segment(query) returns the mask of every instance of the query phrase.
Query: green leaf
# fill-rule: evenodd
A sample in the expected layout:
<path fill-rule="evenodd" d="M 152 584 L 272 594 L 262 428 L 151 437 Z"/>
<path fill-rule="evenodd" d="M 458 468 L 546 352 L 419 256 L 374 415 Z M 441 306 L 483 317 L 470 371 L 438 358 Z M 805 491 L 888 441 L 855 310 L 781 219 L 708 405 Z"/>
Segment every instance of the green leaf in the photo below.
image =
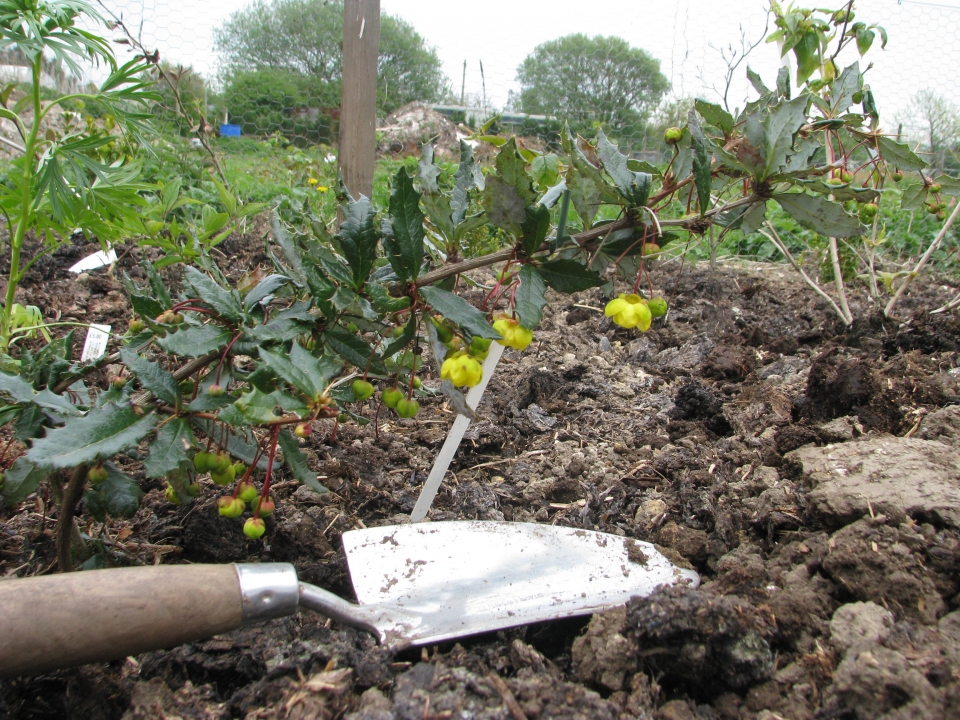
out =
<path fill-rule="evenodd" d="M 1 494 L 7 506 L 12 508 L 25 500 L 27 496 L 36 491 L 40 483 L 49 475 L 49 470 L 41 467 L 28 460 L 25 456 L 19 456 L 5 472 L 3 489 Z"/>
<path fill-rule="evenodd" d="M 712 184 L 711 169 L 711 156 L 708 150 L 707 145 L 696 111 L 691 107 L 688 116 L 688 129 L 690 133 L 691 141 L 693 175 L 698 198 L 698 203 L 701 217 L 711 208 L 711 188 Z"/>
<path fill-rule="evenodd" d="M 694 104 L 696 110 L 707 123 L 718 128 L 727 136 L 732 132 L 735 122 L 733 116 L 728 112 L 718 105 L 697 99 Z"/>
<path fill-rule="evenodd" d="M 741 229 L 744 235 L 748 235 L 757 231 L 763 224 L 765 220 L 766 206 L 766 202 L 761 202 L 751 206 L 749 210 L 745 213 L 742 220 Z"/>
<path fill-rule="evenodd" d="M 0 396 L 17 403 L 35 403 L 43 408 L 67 415 L 75 416 L 80 414 L 80 410 L 64 397 L 57 395 L 46 389 L 36 391 L 30 384 L 19 377 L 0 373 Z"/>
<path fill-rule="evenodd" d="M 601 201 L 601 193 L 594 181 L 571 166 L 568 171 L 567 183 L 571 193 L 571 200 L 578 215 L 586 228 L 592 225 Z"/>
<path fill-rule="evenodd" d="M 259 354 L 260 359 L 279 377 L 315 401 L 322 395 L 325 385 L 315 386 L 310 376 L 296 364 L 286 357 L 261 348 Z"/>
<path fill-rule="evenodd" d="M 424 253 L 424 216 L 419 206 L 420 195 L 415 189 L 405 169 L 401 167 L 394 177 L 389 203 L 390 226 L 391 232 L 384 234 L 383 243 L 389 261 L 401 282 L 415 280 L 423 263 Z"/>
<path fill-rule="evenodd" d="M 861 92 L 863 84 L 858 61 L 843 70 L 839 77 L 835 79 L 831 85 L 831 97 L 832 103 L 831 108 L 834 116 L 839 115 L 847 111 L 854 102 L 855 95 Z"/>
<path fill-rule="evenodd" d="M 230 405 L 234 402 L 235 398 L 228 394 L 217 397 L 211 396 L 207 392 L 201 392 L 185 406 L 184 410 L 190 413 L 205 412 L 216 412 Z"/>
<path fill-rule="evenodd" d="M 555 153 L 537 156 L 531 163 L 531 171 L 534 181 L 542 188 L 550 187 L 556 184 L 559 179 L 559 169 L 560 167 L 559 158 Z"/>
<path fill-rule="evenodd" d="M 182 462 L 189 460 L 187 450 L 195 444 L 195 440 L 191 427 L 185 419 L 179 418 L 173 418 L 160 428 L 155 439 L 148 444 L 149 453 L 144 462 L 145 471 L 148 478 L 162 478 L 178 468 Z"/>
<path fill-rule="evenodd" d="M 873 42 L 876 34 L 867 26 L 859 27 L 856 33 L 856 42 L 859 54 L 862 56 L 866 54 Z"/>
<path fill-rule="evenodd" d="M 501 178 L 497 176 L 487 177 L 482 199 L 484 208 L 489 222 L 516 237 L 522 234 L 521 225 L 525 217 L 525 202 L 514 186 L 507 183 Z"/>
<path fill-rule="evenodd" d="M 154 298 L 160 303 L 163 309 L 168 309 L 171 305 L 171 300 L 169 292 L 164 281 L 160 276 L 152 263 L 144 257 L 142 263 L 147 274 L 148 282 Z"/>
<path fill-rule="evenodd" d="M 485 314 L 471 305 L 467 301 L 452 293 L 433 286 L 420 287 L 420 292 L 425 302 L 437 312 L 471 334 L 486 338 L 497 339 L 501 337 L 486 321 Z"/>
<path fill-rule="evenodd" d="M 928 187 L 923 183 L 911 183 L 902 188 L 901 205 L 901 209 L 906 210 L 914 210 L 922 208 L 927 201 L 928 191 Z"/>
<path fill-rule="evenodd" d="M 226 450 L 230 456 L 241 460 L 249 465 L 253 462 L 258 453 L 258 447 L 232 432 L 227 432 Z M 193 417 L 192 424 L 204 435 L 210 437 L 215 431 L 220 433 L 220 427 L 213 425 L 212 421 Z M 261 455 L 256 466 L 262 469 L 266 467 L 266 458 Z"/>
<path fill-rule="evenodd" d="M 418 163 L 418 176 L 424 193 L 429 194 L 434 194 L 439 192 L 438 179 L 441 174 L 441 169 L 434 163 L 434 148 L 432 143 L 427 143 L 422 146 L 420 159 Z"/>
<path fill-rule="evenodd" d="M 805 33 L 793 49 L 798 64 L 796 82 L 798 87 L 802 86 L 819 67 L 819 49 L 820 45 L 818 33 L 813 29 Z"/>
<path fill-rule="evenodd" d="M 863 230 L 859 219 L 846 213 L 842 206 L 821 196 L 801 193 L 781 193 L 771 196 L 783 209 L 803 226 L 827 237 L 848 237 L 861 235 Z"/>
<path fill-rule="evenodd" d="M 547 261 L 541 264 L 538 269 L 539 274 L 550 287 L 562 293 L 579 292 L 594 287 L 600 287 L 604 282 L 599 275 L 572 259 L 561 258 Z"/>
<path fill-rule="evenodd" d="M 278 274 L 271 274 L 259 282 L 244 298 L 243 305 L 246 310 L 250 310 L 262 301 L 271 296 L 281 287 L 290 282 L 290 278 L 284 275 Z"/>
<path fill-rule="evenodd" d="M 621 153 L 617 147 L 607 139 L 603 132 L 599 131 L 597 137 L 597 151 L 604 168 L 613 180 L 619 190 L 622 197 L 635 207 L 643 206 L 646 202 L 652 177 L 647 173 L 637 173 L 629 170 L 627 157 Z"/>
<path fill-rule="evenodd" d="M 521 227 L 522 236 L 521 243 L 524 251 L 527 256 L 534 254 L 540 247 L 550 229 L 551 222 L 550 211 L 545 205 L 527 206 Z"/>
<path fill-rule="evenodd" d="M 153 319 L 165 311 L 164 306 L 154 298 L 136 294 L 131 295 L 131 304 L 134 311 L 142 317 Z"/>
<path fill-rule="evenodd" d="M 308 376 L 313 387 L 324 390 L 332 379 L 341 372 L 343 366 L 342 362 L 328 356 L 316 357 L 298 343 L 294 343 L 289 353 L 290 361 L 299 368 Z"/>
<path fill-rule="evenodd" d="M 411 298 L 405 295 L 400 297 L 395 297 L 390 295 L 387 288 L 379 282 L 371 281 L 365 284 L 365 291 L 370 298 L 372 305 L 378 312 L 386 314 L 398 312 L 407 308 L 412 304 Z"/>
<path fill-rule="evenodd" d="M 382 362 L 367 342 L 358 336 L 338 328 L 334 328 L 326 331 L 324 335 L 326 345 L 335 353 L 354 366 L 362 370 L 368 367 L 375 374 L 387 374 Z"/>
<path fill-rule="evenodd" d="M 748 66 L 747 71 L 747 76 L 749 81 L 754 88 L 761 96 L 770 94 L 771 92 L 769 88 L 764 84 L 758 73 L 757 73 Z"/>
<path fill-rule="evenodd" d="M 277 400 L 272 394 L 264 393 L 255 387 L 243 394 L 230 406 L 221 410 L 217 419 L 235 427 L 241 427 L 247 424 L 262 424 L 276 420 L 279 415 L 276 411 L 278 404 Z"/>
<path fill-rule="evenodd" d="M 271 234 L 274 241 L 280 248 L 288 267 L 296 278 L 301 282 L 306 282 L 301 254 L 295 244 L 290 238 L 280 219 L 275 210 L 271 215 Z"/>
<path fill-rule="evenodd" d="M 763 151 L 765 166 L 761 180 L 765 179 L 778 172 L 787 161 L 787 157 L 791 150 L 794 137 L 800 128 L 806 121 L 806 111 L 808 100 L 807 95 L 801 95 L 793 100 L 780 102 L 769 107 L 769 111 L 762 121 L 764 136 Z"/>
<path fill-rule="evenodd" d="M 121 348 L 120 353 L 122 362 L 133 372 L 144 388 L 149 391 L 161 401 L 169 405 L 177 405 L 179 400 L 179 389 L 178 384 L 171 373 L 165 370 L 157 363 L 145 359 L 126 348 Z"/>
<path fill-rule="evenodd" d="M 909 147 L 905 144 L 897 142 L 890 138 L 881 136 L 876 138 L 878 150 L 885 161 L 889 164 L 903 171 L 916 171 L 924 169 L 928 164 L 911 151 Z"/>
<path fill-rule="evenodd" d="M 35 403 L 27 403 L 20 411 L 17 415 L 13 428 L 16 438 L 22 442 L 38 437 L 42 434 L 46 413 Z M 5 409 L 16 411 L 16 406 L 9 406 Z"/>
<path fill-rule="evenodd" d="M 191 265 L 186 265 L 184 269 L 184 283 L 192 287 L 197 297 L 223 318 L 233 322 L 239 322 L 242 318 L 242 311 L 240 302 L 233 291 L 226 289 L 222 287 L 205 274 Z"/>
<path fill-rule="evenodd" d="M 228 329 L 211 323 L 203 325 L 186 327 L 156 340 L 157 344 L 166 352 L 182 357 L 196 358 L 225 347 L 233 335 Z"/>
<path fill-rule="evenodd" d="M 545 296 L 547 287 L 542 277 L 532 265 L 524 264 L 521 268 L 519 274 L 520 284 L 516 292 L 515 298 L 516 302 L 515 309 L 519 317 L 521 325 L 529 329 L 537 327 L 541 321 L 543 308 L 548 304 Z"/>
<path fill-rule="evenodd" d="M 472 148 L 461 138 L 460 143 L 461 159 L 454 177 L 454 187 L 449 202 L 451 212 L 450 219 L 454 227 L 463 223 L 469 208 L 469 191 L 478 186 L 482 190 L 486 183 L 480 167 L 475 161 Z"/>
<path fill-rule="evenodd" d="M 309 469 L 305 454 L 300 450 L 297 440 L 287 428 L 282 428 L 278 437 L 278 444 L 283 453 L 284 462 L 290 469 L 294 477 L 301 483 L 306 485 L 316 492 L 321 494 L 329 491 L 317 479 L 317 474 Z"/>
<path fill-rule="evenodd" d="M 44 438 L 36 440 L 25 456 L 31 461 L 48 468 L 71 468 L 83 463 L 111 457 L 126 450 L 136 448 L 139 443 L 156 425 L 158 419 L 152 414 L 138 416 L 129 404 L 117 404 L 111 403 L 90 412 L 83 417 L 72 419 L 62 428 L 49 431 Z"/>
<path fill-rule="evenodd" d="M 359 200 L 349 202 L 346 206 L 346 217 L 337 236 L 340 241 L 340 245 L 350 270 L 353 288 L 359 290 L 368 279 L 377 255 L 377 247 L 380 237 L 374 224 L 375 212 L 369 200 L 362 195 Z"/>
<path fill-rule="evenodd" d="M 934 179 L 933 183 L 941 185 L 941 194 L 956 196 L 960 195 L 960 179 L 943 174 Z"/>

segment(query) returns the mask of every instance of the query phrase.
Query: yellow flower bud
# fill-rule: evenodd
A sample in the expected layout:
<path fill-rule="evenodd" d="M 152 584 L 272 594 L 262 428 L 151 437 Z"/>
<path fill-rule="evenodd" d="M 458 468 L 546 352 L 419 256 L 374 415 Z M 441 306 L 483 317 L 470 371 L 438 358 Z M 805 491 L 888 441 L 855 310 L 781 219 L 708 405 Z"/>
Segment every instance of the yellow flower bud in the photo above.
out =
<path fill-rule="evenodd" d="M 637 294 L 621 294 L 607 304 L 604 312 L 607 317 L 611 317 L 615 324 L 628 329 L 636 327 L 645 333 L 649 328 L 652 321 L 652 316 L 646 300 Z"/>
<path fill-rule="evenodd" d="M 441 366 L 441 378 L 450 380 L 454 385 L 459 387 L 463 386 L 470 387 L 476 386 L 482 380 L 482 366 L 476 359 L 464 352 L 458 352 L 446 359 Z"/>
<path fill-rule="evenodd" d="M 521 351 L 525 349 L 532 341 L 533 337 L 533 332 L 529 329 L 519 324 L 519 322 L 511 318 L 505 316 L 500 318 L 493 323 L 493 327 L 502 337 L 499 343 L 506 347 L 511 347 Z"/>

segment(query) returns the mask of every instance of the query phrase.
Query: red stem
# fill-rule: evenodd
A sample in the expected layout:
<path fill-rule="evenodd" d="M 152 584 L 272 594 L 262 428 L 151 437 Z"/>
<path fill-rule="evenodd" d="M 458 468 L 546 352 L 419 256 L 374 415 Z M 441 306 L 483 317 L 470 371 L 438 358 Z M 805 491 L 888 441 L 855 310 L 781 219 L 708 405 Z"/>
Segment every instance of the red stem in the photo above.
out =
<path fill-rule="evenodd" d="M 270 441 L 270 450 L 267 467 L 259 501 L 254 514 L 255 519 L 259 517 L 260 508 L 264 498 L 269 497 L 269 492 L 272 476 L 272 471 L 279 437 L 280 427 L 278 426 L 272 430 Z"/>
<path fill-rule="evenodd" d="M 230 351 L 237 340 L 241 337 L 242 333 L 237 333 L 231 340 L 226 347 L 218 363 L 215 383 L 219 384 L 223 364 Z"/>

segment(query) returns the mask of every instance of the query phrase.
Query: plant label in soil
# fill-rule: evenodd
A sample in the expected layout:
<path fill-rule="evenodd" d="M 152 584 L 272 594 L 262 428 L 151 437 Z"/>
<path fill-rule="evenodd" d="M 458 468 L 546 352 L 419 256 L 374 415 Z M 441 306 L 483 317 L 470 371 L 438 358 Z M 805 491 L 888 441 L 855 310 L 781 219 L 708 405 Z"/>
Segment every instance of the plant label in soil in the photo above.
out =
<path fill-rule="evenodd" d="M 69 268 L 69 272 L 79 273 L 99 268 L 117 262 L 117 255 L 115 249 L 111 249 L 107 252 L 99 251 L 82 259 Z"/>
<path fill-rule="evenodd" d="M 107 325 L 91 324 L 88 329 L 81 357 L 81 362 L 88 362 L 97 360 L 105 354 L 110 335 L 111 326 Z"/>

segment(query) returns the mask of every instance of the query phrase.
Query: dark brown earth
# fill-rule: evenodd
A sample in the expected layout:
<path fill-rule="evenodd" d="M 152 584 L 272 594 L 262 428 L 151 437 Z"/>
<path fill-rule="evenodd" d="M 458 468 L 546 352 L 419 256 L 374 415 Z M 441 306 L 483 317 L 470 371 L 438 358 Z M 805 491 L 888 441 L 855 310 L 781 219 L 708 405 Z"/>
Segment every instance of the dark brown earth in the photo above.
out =
<path fill-rule="evenodd" d="M 844 329 L 784 266 L 726 265 L 715 271 L 673 264 L 653 269 L 654 284 L 667 290 L 671 313 L 646 334 L 618 329 L 603 318 L 598 291 L 553 300 L 533 345 L 521 354 L 508 349 L 431 512 L 431 520 L 484 519 L 548 523 L 603 531 L 656 543 L 675 561 L 696 568 L 704 578 L 700 589 L 668 588 L 604 615 L 510 630 L 396 655 L 378 648 L 370 636 L 307 613 L 201 642 L 107 664 L 0 682 L 0 716 L 14 718 L 350 718 L 354 720 L 598 718 L 851 720 L 960 717 L 960 511 L 952 493 L 960 491 L 958 387 L 959 319 L 923 312 L 950 299 L 957 290 L 922 278 L 899 308 L 904 322 L 885 320 L 864 295 L 854 294 L 855 325 Z M 453 416 L 438 395 L 426 401 L 416 422 L 381 415 L 379 423 L 314 433 L 305 450 L 330 493 L 320 496 L 288 480 L 277 486 L 278 506 L 263 544 L 246 541 L 237 523 L 218 518 L 212 489 L 186 507 L 167 504 L 158 483 L 142 480 L 147 496 L 136 518 L 101 524 L 82 514 L 83 532 L 108 548 L 113 564 L 256 561 L 292 561 L 302 579 L 351 597 L 339 535 L 352 528 L 400 522 L 409 514 Z M 50 316 L 121 324 L 129 313 L 121 284 L 101 270 L 75 280 L 64 268 L 95 248 L 68 247 L 30 272 L 23 296 Z M 21 577 L 50 572 L 56 563 L 51 534 L 56 513 L 47 488 L 13 511 L 0 510 L 0 577 Z M 862 502 L 833 477 L 853 478 L 862 466 L 848 459 L 841 473 L 829 444 L 844 443 L 853 454 L 884 438 L 896 503 Z M 262 228 L 220 246 L 231 278 L 265 260 Z M 923 472 L 897 474 L 903 437 L 946 478 L 934 489 L 924 485 Z M 136 276 L 135 252 L 119 265 Z"/>

